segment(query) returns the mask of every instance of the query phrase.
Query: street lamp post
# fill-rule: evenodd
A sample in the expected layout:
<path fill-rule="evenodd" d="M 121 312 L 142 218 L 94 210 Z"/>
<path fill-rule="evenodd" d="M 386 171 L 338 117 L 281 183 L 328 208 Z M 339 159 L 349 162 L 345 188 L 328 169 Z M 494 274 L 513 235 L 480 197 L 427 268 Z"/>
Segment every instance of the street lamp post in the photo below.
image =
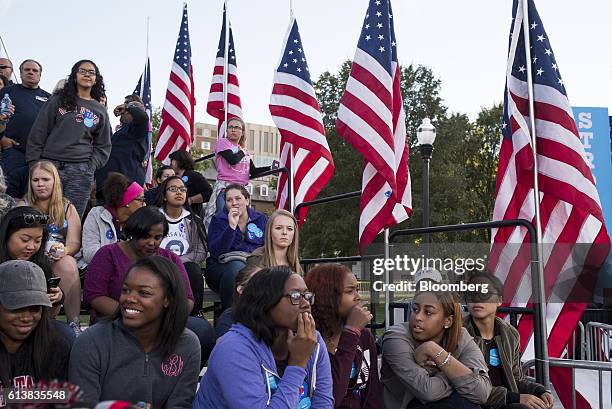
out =
<path fill-rule="evenodd" d="M 423 181 L 422 204 L 422 223 L 423 227 L 429 227 L 429 165 L 433 150 L 433 146 L 436 136 L 436 130 L 429 118 L 424 118 L 422 123 L 417 130 L 418 149 L 419 149 L 423 162 Z M 428 233 L 424 235 L 424 242 L 429 244 L 429 235 Z"/>

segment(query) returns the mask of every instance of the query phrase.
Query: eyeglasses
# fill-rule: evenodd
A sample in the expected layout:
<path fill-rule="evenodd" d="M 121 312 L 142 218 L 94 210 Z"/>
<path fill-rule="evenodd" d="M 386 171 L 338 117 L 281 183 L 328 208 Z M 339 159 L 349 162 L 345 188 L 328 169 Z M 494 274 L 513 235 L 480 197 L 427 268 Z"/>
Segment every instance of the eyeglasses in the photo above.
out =
<path fill-rule="evenodd" d="M 77 72 L 82 75 L 85 76 L 96 76 L 96 71 L 94 70 L 90 70 L 82 68 L 79 68 Z"/>
<path fill-rule="evenodd" d="M 177 192 L 183 193 L 187 192 L 187 188 L 186 187 L 182 187 L 172 186 L 168 188 L 167 187 L 166 191 L 169 191 L 173 193 L 179 193 Z"/>
<path fill-rule="evenodd" d="M 300 305 L 302 298 L 310 304 L 313 305 L 315 300 L 315 294 L 311 292 L 306 292 L 302 293 L 298 292 L 292 292 L 283 295 L 284 297 L 288 297 L 289 298 L 292 305 Z"/>
<path fill-rule="evenodd" d="M 242 127 L 240 126 L 228 126 L 228 130 L 242 130 Z"/>
<path fill-rule="evenodd" d="M 0 65 L 0 69 L 13 68 L 12 66 Z"/>
<path fill-rule="evenodd" d="M 465 298 L 467 302 L 477 303 L 478 302 L 484 302 L 489 300 L 494 296 L 500 296 L 500 294 L 492 292 L 485 293 L 479 292 L 471 292 L 467 294 L 466 294 Z"/>
<path fill-rule="evenodd" d="M 38 214 L 25 213 L 27 214 L 23 214 L 23 220 L 26 225 L 44 225 L 48 224 L 49 219 L 48 215 L 43 214 L 37 215 Z"/>

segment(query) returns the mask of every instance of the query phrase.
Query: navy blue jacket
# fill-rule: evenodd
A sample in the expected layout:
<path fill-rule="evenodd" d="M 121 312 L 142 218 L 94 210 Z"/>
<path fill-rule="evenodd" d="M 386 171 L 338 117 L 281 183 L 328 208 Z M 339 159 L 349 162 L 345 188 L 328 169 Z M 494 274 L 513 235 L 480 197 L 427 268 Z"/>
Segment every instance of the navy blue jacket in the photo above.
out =
<path fill-rule="evenodd" d="M 264 234 L 267 221 L 267 216 L 254 210 L 247 208 L 249 218 L 244 236 L 242 232 L 238 227 L 234 230 L 229 225 L 228 214 L 224 212 L 220 212 L 214 215 L 209 226 L 208 233 L 208 247 L 210 255 L 207 261 L 207 267 L 216 264 L 221 255 L 234 251 L 241 251 L 250 253 L 257 248 L 264 245 Z"/>
<path fill-rule="evenodd" d="M 25 153 L 27 144 L 27 139 L 33 124 L 39 112 L 51 94 L 41 88 L 31 89 L 19 84 L 15 84 L 4 88 L 0 91 L 0 100 L 7 93 L 15 107 L 15 113 L 8 122 L 3 136 L 13 139 L 20 144 L 13 146 L 18 150 Z"/>

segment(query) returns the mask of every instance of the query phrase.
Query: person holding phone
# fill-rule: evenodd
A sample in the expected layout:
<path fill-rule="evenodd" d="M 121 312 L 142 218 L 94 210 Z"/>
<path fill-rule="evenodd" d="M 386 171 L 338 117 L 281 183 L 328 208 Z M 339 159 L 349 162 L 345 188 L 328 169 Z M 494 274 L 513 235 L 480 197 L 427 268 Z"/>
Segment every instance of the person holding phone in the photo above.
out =
<path fill-rule="evenodd" d="M 35 209 L 27 206 L 12 208 L 0 221 L 0 263 L 12 260 L 21 260 L 33 262 L 41 268 L 45 275 L 46 280 L 54 279 L 52 270 L 44 250 L 44 245 L 49 234 L 47 228 L 49 217 Z M 52 305 L 49 313 L 53 318 L 57 315 L 61 308 L 63 297 L 63 291 L 57 286 L 48 288 L 48 298 Z M 55 280 L 51 284 L 60 283 Z"/>
<path fill-rule="evenodd" d="M 210 357 L 208 368 L 202 379 L 193 404 L 193 409 L 274 408 L 304 408 L 331 409 L 333 405 L 331 369 L 324 342 L 316 328 L 311 312 L 311 306 L 315 301 L 314 295 L 307 288 L 302 277 L 284 266 L 260 270 L 250 279 L 236 305 L 235 318 L 237 322 L 217 343 Z"/>

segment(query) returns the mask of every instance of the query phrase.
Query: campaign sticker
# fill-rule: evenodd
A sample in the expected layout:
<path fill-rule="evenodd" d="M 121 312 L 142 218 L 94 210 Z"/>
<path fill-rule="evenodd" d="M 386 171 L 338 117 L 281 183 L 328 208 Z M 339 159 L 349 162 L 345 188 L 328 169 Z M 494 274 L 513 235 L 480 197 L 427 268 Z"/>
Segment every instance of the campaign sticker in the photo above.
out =
<path fill-rule="evenodd" d="M 500 360 L 499 353 L 497 348 L 492 348 L 489 353 L 489 364 L 494 367 L 496 367 L 500 365 Z"/>
<path fill-rule="evenodd" d="M 309 396 L 309 386 L 308 384 L 305 380 L 302 385 L 300 387 L 300 399 L 298 405 L 298 409 L 309 409 L 311 406 L 311 400 Z"/>
<path fill-rule="evenodd" d="M 188 176 L 184 175 L 186 176 L 182 176 L 181 180 L 185 183 L 187 183 L 188 179 L 189 179 Z"/>
<path fill-rule="evenodd" d="M 83 121 L 85 126 L 89 128 L 91 128 L 94 124 L 94 116 L 92 112 L 90 111 L 86 111 L 83 115 L 84 119 Z"/>
<path fill-rule="evenodd" d="M 105 235 L 108 240 L 112 240 L 114 238 L 114 234 L 113 232 L 110 228 L 108 229 L 107 230 Z"/>

